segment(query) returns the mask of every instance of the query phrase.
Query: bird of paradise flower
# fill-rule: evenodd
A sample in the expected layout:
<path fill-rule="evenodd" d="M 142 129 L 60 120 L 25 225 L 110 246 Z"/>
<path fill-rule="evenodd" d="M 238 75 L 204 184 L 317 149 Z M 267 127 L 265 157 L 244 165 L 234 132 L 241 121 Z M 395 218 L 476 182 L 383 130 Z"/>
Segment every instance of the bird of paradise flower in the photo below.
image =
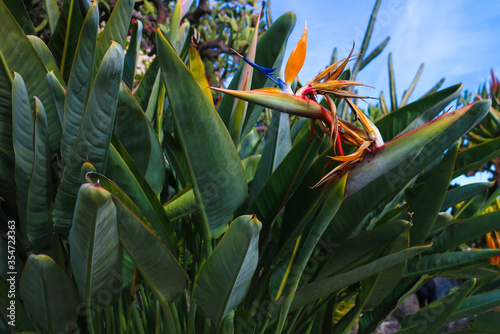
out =
<path fill-rule="evenodd" d="M 334 161 L 338 161 L 342 163 L 325 175 L 315 186 L 316 187 L 326 182 L 327 187 L 362 161 L 365 153 L 385 145 L 378 129 L 361 110 L 350 100 L 354 98 L 367 98 L 341 88 L 366 85 L 352 81 L 339 79 L 352 55 L 354 45 L 348 57 L 336 62 L 328 67 L 294 93 L 292 89 L 292 84 L 297 76 L 305 61 L 307 44 L 307 22 L 303 34 L 293 50 L 287 62 L 284 73 L 284 80 L 273 76 L 275 69 L 264 68 L 254 63 L 236 52 L 244 61 L 263 74 L 279 87 L 256 89 L 248 91 L 233 90 L 211 87 L 213 89 L 240 99 L 282 112 L 312 119 L 310 138 L 315 134 L 316 121 L 322 131 L 334 141 L 334 151 L 336 155 L 330 158 Z M 355 119 L 361 121 L 363 129 L 337 115 L 337 108 L 330 94 L 335 97 L 344 100 L 354 113 Z M 356 151 L 349 155 L 344 155 L 341 142 L 357 147 Z M 327 109 L 318 102 L 318 96 L 323 96 L 327 105 Z"/>

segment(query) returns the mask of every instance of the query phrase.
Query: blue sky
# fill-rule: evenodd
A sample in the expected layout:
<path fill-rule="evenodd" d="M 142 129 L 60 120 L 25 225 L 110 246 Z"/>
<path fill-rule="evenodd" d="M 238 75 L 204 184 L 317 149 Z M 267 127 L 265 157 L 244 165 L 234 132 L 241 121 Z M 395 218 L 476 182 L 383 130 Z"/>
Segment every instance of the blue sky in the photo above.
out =
<path fill-rule="evenodd" d="M 467 1 L 463 0 L 444 0 L 440 1 L 424 0 L 383 0 L 378 15 L 374 33 L 368 49 L 369 53 L 388 36 L 392 38 L 383 53 L 366 67 L 357 77 L 357 81 L 376 88 L 359 91 L 371 96 L 377 96 L 381 90 L 388 98 L 388 53 L 392 52 L 398 101 L 400 101 L 404 90 L 410 85 L 421 63 L 424 62 L 424 70 L 410 101 L 417 99 L 444 77 L 445 81 L 443 88 L 462 82 L 465 88 L 474 91 L 488 79 L 491 67 L 500 75 L 500 1 L 496 0 Z M 271 12 L 274 20 L 285 12 L 292 11 L 297 15 L 296 27 L 290 38 L 285 58 L 287 58 L 301 34 L 306 20 L 308 25 L 308 49 L 305 64 L 299 75 L 303 82 L 309 80 L 328 64 L 334 47 L 338 47 L 338 55 L 341 59 L 347 56 L 354 40 L 358 52 L 375 1 L 333 0 L 271 0 Z"/>

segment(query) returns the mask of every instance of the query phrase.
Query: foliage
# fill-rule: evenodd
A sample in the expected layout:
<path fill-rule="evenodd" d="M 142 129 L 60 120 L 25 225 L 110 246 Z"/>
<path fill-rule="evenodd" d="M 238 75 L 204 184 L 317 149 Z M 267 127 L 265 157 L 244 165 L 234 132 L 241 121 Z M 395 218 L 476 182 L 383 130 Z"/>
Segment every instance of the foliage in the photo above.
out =
<path fill-rule="evenodd" d="M 358 322 L 360 333 L 369 333 L 429 277 L 441 276 L 467 279 L 458 290 L 401 321 L 402 332 L 435 331 L 447 322 L 477 314 L 473 328 L 489 328 L 498 316 L 492 309 L 500 305 L 498 271 L 488 260 L 500 255 L 500 249 L 466 250 L 461 245 L 500 228 L 497 193 L 488 194 L 489 183 L 449 189 L 450 178 L 468 172 L 491 158 L 483 143 L 464 151 L 462 138 L 479 128 L 491 115 L 491 101 L 483 100 L 440 115 L 446 105 L 460 94 L 461 84 L 433 92 L 412 103 L 381 107 L 387 115 L 375 117 L 361 129 L 347 107 L 340 111 L 344 119 L 350 119 L 358 136 L 367 136 L 367 124 L 375 127 L 387 143 L 359 153 L 357 164 L 328 185 L 312 188 L 325 172 L 334 169 L 342 162 L 332 162 L 335 142 L 328 135 L 320 136 L 324 124 L 239 101 L 225 94 L 216 111 L 198 50 L 191 43 L 190 25 L 180 24 L 182 18 L 197 11 L 179 0 L 170 15 L 154 34 L 157 55 L 140 82 L 134 81 L 138 42 L 143 31 L 136 22 L 125 56 L 123 50 L 134 10 L 133 0 L 118 0 L 100 37 L 98 5 L 84 0 L 65 0 L 58 16 L 53 6 L 46 6 L 51 36 L 47 44 L 32 35 L 26 12 L 19 9 L 20 0 L 0 2 L 0 33 L 8 38 L 0 46 L 0 193 L 1 264 L 0 325 L 2 332 L 17 331 L 216 333 L 262 333 L 347 332 Z M 248 59 L 262 66 L 280 68 L 286 41 L 295 24 L 295 15 L 288 12 L 271 24 L 259 40 L 252 35 L 259 30 L 251 27 L 241 47 L 248 47 Z M 247 66 L 240 66 L 228 88 L 266 88 L 273 83 Z M 360 61 L 339 77 L 339 81 L 362 69 L 386 46 L 387 42 L 365 57 L 380 0 L 376 4 L 362 47 Z M 16 297 L 9 297 L 8 255 L 16 257 Z M 271 117 L 269 125 L 261 135 L 254 124 L 263 113 Z M 8 326 L 11 301 L 16 305 L 16 327 Z M 346 141 L 340 147 L 347 155 L 357 148 Z M 215 37 L 235 35 L 224 29 L 216 31 Z M 234 21 L 249 19 L 235 12 Z M 328 107 L 343 103 L 333 97 Z M 213 24 L 232 25 L 220 18 Z M 197 30 L 209 29 L 210 19 Z M 309 137 L 311 127 L 318 135 Z"/>

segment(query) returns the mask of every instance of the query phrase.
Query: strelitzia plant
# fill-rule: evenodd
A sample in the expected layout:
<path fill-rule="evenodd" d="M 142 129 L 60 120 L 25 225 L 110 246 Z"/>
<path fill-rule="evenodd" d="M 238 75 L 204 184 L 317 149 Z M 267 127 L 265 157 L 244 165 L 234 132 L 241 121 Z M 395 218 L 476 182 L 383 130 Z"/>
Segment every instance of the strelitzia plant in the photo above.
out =
<path fill-rule="evenodd" d="M 284 80 L 273 76 L 276 69 L 262 67 L 236 52 L 244 61 L 263 74 L 278 86 L 276 87 L 257 89 L 249 91 L 233 90 L 211 87 L 217 91 L 282 112 L 312 119 L 311 126 L 310 139 L 315 133 L 316 120 L 322 131 L 334 141 L 334 151 L 337 155 L 330 158 L 334 161 L 340 161 L 341 164 L 325 175 L 315 186 L 319 186 L 324 183 L 331 184 L 363 160 L 364 153 L 382 146 L 384 142 L 378 129 L 370 120 L 350 99 L 357 98 L 365 99 L 369 97 L 358 95 L 342 88 L 366 85 L 353 81 L 339 79 L 352 56 L 354 45 L 348 57 L 333 63 L 294 93 L 291 86 L 295 80 L 305 61 L 307 45 L 307 22 L 303 33 L 292 52 L 287 62 L 284 73 Z M 339 117 L 335 103 L 330 95 L 336 98 L 345 100 L 358 120 L 362 123 L 363 128 L 358 127 L 352 123 Z M 356 152 L 345 156 L 341 142 L 357 147 Z M 320 95 L 325 99 L 327 108 L 317 102 Z"/>

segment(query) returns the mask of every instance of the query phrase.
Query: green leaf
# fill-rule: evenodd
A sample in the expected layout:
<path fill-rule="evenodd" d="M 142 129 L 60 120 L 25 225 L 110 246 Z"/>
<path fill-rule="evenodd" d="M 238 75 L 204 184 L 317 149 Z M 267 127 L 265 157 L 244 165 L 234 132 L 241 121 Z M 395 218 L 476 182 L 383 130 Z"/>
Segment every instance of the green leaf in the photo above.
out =
<path fill-rule="evenodd" d="M 481 294 L 470 296 L 465 299 L 454 312 L 451 316 L 448 321 L 454 321 L 468 317 L 472 317 L 490 309 L 492 309 L 500 305 L 500 290 L 496 290 Z M 473 327 L 475 327 L 475 321 Z"/>
<path fill-rule="evenodd" d="M 368 56 L 364 57 L 360 63 L 359 72 L 375 58 L 382 53 L 382 52 L 388 43 L 391 37 L 387 37 L 384 41 L 377 46 Z M 332 64 L 336 61 L 333 61 Z"/>
<path fill-rule="evenodd" d="M 212 105 L 172 47 L 161 33 L 157 33 L 157 41 L 158 55 L 163 77 L 177 128 L 176 134 L 179 139 L 188 164 L 194 191 L 203 218 L 208 224 L 211 234 L 215 237 L 219 236 L 224 230 L 234 211 L 244 200 L 247 194 L 247 185 L 243 168 L 230 136 Z"/>
<path fill-rule="evenodd" d="M 443 203 L 441 207 L 441 211 L 445 211 L 450 207 L 469 199 L 474 196 L 490 188 L 494 185 L 494 182 L 480 182 L 476 183 L 470 184 L 450 189 L 452 190 L 447 191 L 446 196 Z M 457 160 L 455 164 L 459 161 L 457 156 Z"/>
<path fill-rule="evenodd" d="M 264 136 L 264 150 L 255 174 L 254 180 L 251 185 L 249 193 L 249 201 L 253 202 L 268 180 L 270 176 L 276 169 L 290 151 L 292 147 L 291 143 L 289 115 L 274 110 L 271 122 Z"/>
<path fill-rule="evenodd" d="M 311 256 L 324 232 L 339 208 L 344 196 L 346 176 L 343 176 L 332 186 L 325 196 L 324 203 L 313 223 L 309 225 L 310 227 L 304 234 L 304 239 L 302 243 L 296 261 L 290 269 L 294 273 L 290 278 L 289 286 L 285 290 L 286 299 L 292 301 L 298 286 L 301 277 Z M 277 332 L 281 332 L 284 328 L 285 320 L 280 320 L 286 318 L 292 302 L 285 302 L 282 308 Z M 277 298 L 281 297 L 278 294 Z"/>
<path fill-rule="evenodd" d="M 451 178 L 452 173 L 459 146 L 458 140 L 455 144 L 450 147 L 445 155 L 438 164 L 429 171 L 430 175 L 422 189 L 418 194 L 410 207 L 409 212 L 413 212 L 412 221 L 413 225 L 410 243 L 412 246 L 424 243 L 432 230 L 434 223 L 443 203 Z"/>
<path fill-rule="evenodd" d="M 189 214 L 196 212 L 197 210 L 196 200 L 192 189 L 186 188 L 182 192 L 177 194 L 168 202 L 163 206 L 167 215 L 170 221 L 174 221 L 179 219 Z"/>
<path fill-rule="evenodd" d="M 47 45 L 39 38 L 35 36 L 29 35 L 31 36 L 27 36 L 31 43 L 33 47 L 42 61 L 48 72 L 53 72 L 56 77 L 57 77 L 58 81 L 64 83 L 58 68 Z"/>
<path fill-rule="evenodd" d="M 261 158 L 260 154 L 256 155 L 253 155 L 245 158 L 241 160 L 241 162 L 245 171 L 247 183 L 252 182 L 254 178 L 258 164 Z"/>
<path fill-rule="evenodd" d="M 347 287 L 353 284 L 380 272 L 417 255 L 430 246 L 419 246 L 406 249 L 402 251 L 385 256 L 367 264 L 358 267 L 350 271 L 343 273 L 299 287 L 292 302 L 291 311 L 295 310 L 311 302 Z"/>
<path fill-rule="evenodd" d="M 137 267 L 146 282 L 160 302 L 165 306 L 167 302 L 172 302 L 181 294 L 185 287 L 185 275 L 180 265 L 172 254 L 150 229 L 122 204 L 116 197 L 114 200 L 116 206 L 118 217 L 118 231 L 121 243 Z"/>
<path fill-rule="evenodd" d="M 77 45 L 79 41 L 78 37 L 83 24 L 83 17 L 77 0 L 64 0 L 59 18 L 56 26 L 52 33 L 48 46 L 55 60 L 59 67 L 61 74 L 67 83 L 71 71 Z"/>
<path fill-rule="evenodd" d="M 24 303 L 26 310 L 40 327 L 48 332 L 64 332 L 69 328 L 76 327 L 78 301 L 75 289 L 70 279 L 62 269 L 47 255 L 30 255 L 27 262 L 21 278 L 20 287 L 20 295 Z"/>
<path fill-rule="evenodd" d="M 295 191 L 306 174 L 311 164 L 316 157 L 322 142 L 319 138 L 314 137 L 310 144 L 307 139 L 309 127 L 307 124 L 289 153 L 267 181 L 261 191 L 251 205 L 248 212 L 256 214 L 261 220 L 265 231 L 266 231 L 292 195 Z M 313 183 L 308 186 L 313 186 Z"/>
<path fill-rule="evenodd" d="M 126 37 L 129 29 L 133 8 L 136 0 L 118 0 L 115 5 L 97 44 L 94 65 L 96 69 L 113 41 L 117 43 L 123 48 L 125 45 Z"/>
<path fill-rule="evenodd" d="M 476 170 L 480 167 L 485 163 L 496 157 L 500 154 L 500 138 L 496 138 L 474 146 L 459 153 L 456 160 L 455 169 L 453 173 L 453 178 L 457 177 L 467 172 Z"/>
<path fill-rule="evenodd" d="M 371 310 L 378 306 L 397 286 L 401 279 L 406 267 L 406 262 L 403 262 L 384 270 L 373 276 L 366 279 L 361 282 L 361 290 L 358 298 L 362 307 L 361 311 Z M 386 252 L 386 254 L 391 254 L 409 247 L 409 233 L 407 230 L 396 238 Z"/>
<path fill-rule="evenodd" d="M 9 157 L 13 160 L 14 156 L 12 138 L 12 78 L 10 72 L 5 63 L 2 55 L 0 52 L 0 149 Z"/>
<path fill-rule="evenodd" d="M 159 194 L 163 187 L 165 175 L 165 161 L 163 155 L 162 149 L 156 137 L 152 128 L 134 97 L 128 89 L 121 84 L 118 99 L 117 112 L 114 127 L 114 133 L 123 145 L 140 171 L 141 175 L 145 177 L 155 194 Z"/>
<path fill-rule="evenodd" d="M 387 142 L 403 132 L 407 132 L 406 128 L 414 121 L 419 118 L 424 117 L 426 118 L 419 122 L 419 125 L 430 121 L 461 93 L 462 84 L 460 84 L 442 90 L 427 97 L 418 100 L 395 111 L 390 113 L 379 120 L 375 123 L 381 134 L 383 139 Z"/>
<path fill-rule="evenodd" d="M 134 24 L 130 42 L 127 51 L 124 62 L 123 81 L 131 91 L 134 87 L 133 85 L 134 79 L 135 71 L 137 64 L 138 55 L 142 36 L 142 30 L 143 26 L 141 21 L 137 20 Z"/>
<path fill-rule="evenodd" d="M 416 75 L 409 88 L 405 92 L 402 99 L 400 106 L 401 107 L 407 104 L 408 101 L 410 96 L 414 89 L 420 77 L 423 70 L 424 64 L 422 63 L 419 68 Z"/>
<path fill-rule="evenodd" d="M 61 147 L 62 165 L 64 166 L 67 158 L 82 125 L 82 121 L 85 113 L 93 79 L 94 59 L 99 21 L 98 7 L 95 3 L 88 12 L 82 27 L 80 34 L 73 65 L 71 69 L 71 75 L 69 78 L 64 108 L 63 131 L 61 141 Z"/>
<path fill-rule="evenodd" d="M 121 288 L 121 262 L 122 258 L 117 231 L 117 212 L 110 193 L 96 184 L 85 183 L 80 188 L 78 194 L 73 221 L 68 241 L 71 249 L 71 266 L 80 296 L 87 307 L 93 304 L 92 299 L 101 291 L 107 291 L 111 285 L 117 286 L 116 281 Z"/>
<path fill-rule="evenodd" d="M 461 244 L 468 241 L 476 238 L 480 238 L 487 233 L 488 233 L 500 228 L 500 211 L 489 213 L 468 219 L 462 222 L 456 222 L 447 227 L 441 234 L 434 238 L 434 245 L 427 251 L 433 253 L 438 253 L 454 249 Z"/>
<path fill-rule="evenodd" d="M 8 36 L 10 37 L 0 44 L 0 54 L 2 54 L 4 65 L 8 69 L 9 73 L 13 71 L 19 73 L 24 79 L 29 98 L 36 95 L 43 102 L 47 114 L 47 118 L 49 133 L 49 142 L 52 154 L 59 150 L 61 131 L 60 125 L 55 107 L 51 97 L 51 93 L 42 78 L 47 74 L 47 70 L 29 40 L 8 11 L 3 2 L 0 2 L 0 19 L 2 23 L 0 26 L 0 36 Z M 34 101 L 30 101 L 31 108 L 34 109 Z M 18 57 L 21 52 L 23 57 Z"/>
<path fill-rule="evenodd" d="M 173 254 L 177 254 L 178 250 L 176 235 L 170 222 L 156 194 L 152 191 L 147 182 L 140 174 L 128 155 L 124 150 L 111 145 L 108 157 L 106 175 L 114 181 L 123 191 L 139 208 L 152 227 Z M 113 186 L 113 189 L 106 187 L 101 177 L 95 174 L 91 174 L 91 180 L 96 183 L 99 178 L 103 187 L 114 194 L 132 210 L 128 203 L 114 191 L 117 187 Z M 140 219 L 142 217 L 133 211 Z"/>
<path fill-rule="evenodd" d="M 296 15 L 292 12 L 288 12 L 279 17 L 269 28 L 266 32 L 260 39 L 257 45 L 257 49 L 255 57 L 255 63 L 268 68 L 276 68 L 281 66 L 282 55 L 280 56 L 284 51 L 287 41 L 295 25 L 296 19 Z M 233 97 L 225 94 L 218 109 L 221 118 L 226 126 L 229 122 L 230 116 L 234 101 Z M 245 136 L 255 125 L 255 122 L 260 115 L 262 109 L 257 107 L 253 113 L 255 105 L 249 104 L 247 111 L 247 116 L 245 122 L 245 126 L 241 136 Z M 251 89 L 262 88 L 266 84 L 267 78 L 263 75 L 257 74 L 252 77 Z M 228 89 L 236 89 L 243 70 L 243 66 L 241 66 L 234 76 Z M 276 63 L 279 58 L 279 64 Z"/>
<path fill-rule="evenodd" d="M 19 25 L 23 30 L 26 35 L 36 35 L 35 29 L 32 23 L 25 6 L 23 0 L 3 0 L 3 1 Z"/>
<path fill-rule="evenodd" d="M 460 251 L 436 254 L 423 256 L 418 259 L 410 260 L 408 263 L 407 270 L 404 276 L 419 276 L 427 274 L 436 274 L 458 268 L 463 268 L 481 263 L 486 263 L 489 257 L 500 255 L 500 250 L 491 250 L 468 251 Z"/>
<path fill-rule="evenodd" d="M 320 280 L 333 275 L 354 269 L 358 266 L 367 262 L 377 250 L 391 242 L 404 232 L 410 229 L 411 224 L 403 220 L 395 220 L 360 234 L 350 239 L 346 240 L 335 250 L 324 264 L 316 280 Z"/>
<path fill-rule="evenodd" d="M 58 119 L 61 127 L 62 127 L 64 118 L 64 106 L 66 98 L 66 91 L 52 71 L 46 74 L 47 85 L 51 93 L 53 102 L 57 111 Z"/>
<path fill-rule="evenodd" d="M 449 317 L 471 291 L 477 280 L 469 280 L 462 285 L 457 291 L 450 295 L 426 306 L 416 313 L 408 316 L 401 322 L 401 330 L 396 333 L 437 333 L 442 326 L 446 323 Z"/>
<path fill-rule="evenodd" d="M 351 194 L 359 190 L 371 182 L 399 165 L 411 163 L 422 150 L 425 145 L 431 142 L 435 139 L 445 137 L 447 142 L 453 142 L 457 140 L 484 117 L 488 111 L 491 105 L 491 101 L 487 100 L 483 100 L 448 113 L 425 125 L 394 139 L 372 154 L 365 156 L 364 160 L 360 163 L 350 172 L 347 187 L 346 193 Z"/>
<path fill-rule="evenodd" d="M 156 80 L 158 74 L 159 66 L 158 58 L 156 56 L 152 62 L 149 66 L 144 76 L 138 86 L 136 91 L 134 95 L 136 99 L 139 103 L 142 109 L 147 111 L 151 95 L 154 95 L 153 90 Z M 156 97 L 155 99 L 152 101 L 156 101 Z"/>
<path fill-rule="evenodd" d="M 200 269 L 195 285 L 194 298 L 205 316 L 211 319 L 215 326 L 219 327 L 222 321 L 228 313 L 239 305 L 246 293 L 257 266 L 259 233 L 262 226 L 255 216 L 240 216 L 233 221 L 225 234 L 213 252 Z"/>
<path fill-rule="evenodd" d="M 60 14 L 59 9 L 57 4 L 58 0 L 44 0 L 44 5 L 49 24 L 50 30 L 53 34 L 54 33 Z"/>
<path fill-rule="evenodd" d="M 31 177 L 34 159 L 34 147 L 33 143 L 34 127 L 33 113 L 30 107 L 30 103 L 23 79 L 20 74 L 14 72 L 14 78 L 12 91 L 13 139 L 13 144 L 15 156 L 15 178 L 17 199 L 17 203 L 20 221 L 20 228 L 23 234 L 26 232 L 27 214 L 27 203 L 29 183 Z"/>
<path fill-rule="evenodd" d="M 52 200 L 51 196 L 53 192 L 52 185 L 50 163 L 50 153 L 48 141 L 48 134 L 46 114 L 41 102 L 35 96 L 35 119 L 34 142 L 34 153 L 33 168 L 27 194 L 27 234 L 31 244 L 31 250 L 36 253 L 46 249 L 50 247 L 52 220 L 50 208 Z"/>
<path fill-rule="evenodd" d="M 88 160 L 94 166 L 98 172 L 103 172 L 106 168 L 107 157 L 110 144 L 116 109 L 119 88 L 123 67 L 123 49 L 114 42 L 108 51 L 103 61 L 92 86 L 81 128 L 70 152 L 63 173 L 56 197 L 55 206 L 53 212 L 55 228 L 62 233 L 67 233 L 71 225 L 77 193 L 82 181 L 80 177 L 80 170 L 83 163 Z"/>

